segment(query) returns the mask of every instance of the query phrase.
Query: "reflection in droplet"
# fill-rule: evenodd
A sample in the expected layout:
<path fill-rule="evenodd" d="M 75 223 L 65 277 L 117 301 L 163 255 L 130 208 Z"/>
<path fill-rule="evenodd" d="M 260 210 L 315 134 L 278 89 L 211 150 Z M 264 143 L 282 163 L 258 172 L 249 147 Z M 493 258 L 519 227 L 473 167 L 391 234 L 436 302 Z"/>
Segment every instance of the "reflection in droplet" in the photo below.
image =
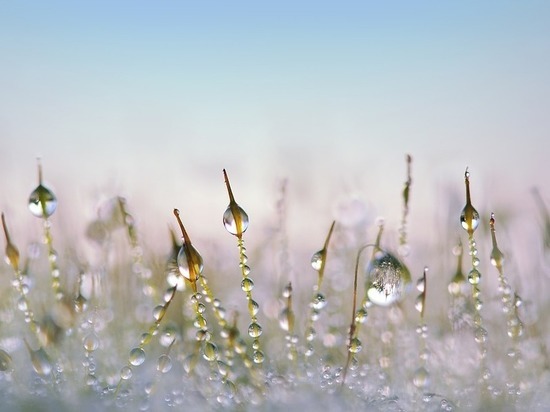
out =
<path fill-rule="evenodd" d="M 30 211 L 34 216 L 38 217 L 47 218 L 51 216 L 55 211 L 57 207 L 57 200 L 53 192 L 41 184 L 30 194 L 28 202 L 28 206 Z"/>
<path fill-rule="evenodd" d="M 410 283 L 411 279 L 410 273 L 404 264 L 401 263 L 396 257 L 389 253 L 385 252 L 379 252 L 369 264 L 367 271 L 367 275 L 370 286 L 367 291 L 368 297 L 373 303 L 383 306 L 387 306 L 401 299 L 405 289 L 406 285 Z"/>

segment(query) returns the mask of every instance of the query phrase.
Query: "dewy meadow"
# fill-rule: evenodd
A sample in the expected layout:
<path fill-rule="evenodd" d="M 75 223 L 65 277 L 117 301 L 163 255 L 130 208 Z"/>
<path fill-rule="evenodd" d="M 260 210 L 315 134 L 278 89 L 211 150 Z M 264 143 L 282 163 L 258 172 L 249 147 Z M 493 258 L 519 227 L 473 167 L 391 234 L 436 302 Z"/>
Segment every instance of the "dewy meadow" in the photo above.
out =
<path fill-rule="evenodd" d="M 326 216 L 324 237 L 318 239 L 318 248 L 308 251 L 312 261 L 308 272 L 295 273 L 292 246 L 300 241 L 288 236 L 287 209 L 292 202 L 283 183 L 274 203 L 276 226 L 266 241 L 247 246 L 249 222 L 254 221 L 240 200 L 239 177 L 220 169 L 220 190 L 227 192 L 227 204 L 220 205 L 220 237 L 208 242 L 185 226 L 195 218 L 185 213 L 186 205 L 166 205 L 164 218 L 135 215 L 131 201 L 117 195 L 101 203 L 84 233 L 70 233 L 70 241 L 56 237 L 55 220 L 57 205 L 70 199 L 57 198 L 48 185 L 39 162 L 37 186 L 27 201 L 28 216 L 41 229 L 42 237 L 21 245 L 23 223 L 2 212 L 5 263 L 0 266 L 0 393 L 3 410 L 254 410 L 314 410 L 450 411 L 457 410 L 545 410 L 550 407 L 550 380 L 549 335 L 545 315 L 550 308 L 544 293 L 550 265 L 550 216 L 544 198 L 549 195 L 535 190 L 522 203 L 534 203 L 539 213 L 528 217 L 536 229 L 520 234 L 507 229 L 507 216 L 500 217 L 497 211 L 480 211 L 476 206 L 476 172 L 467 168 L 457 175 L 454 190 L 462 195 L 460 204 L 445 205 L 456 212 L 444 232 L 457 235 L 443 242 L 427 238 L 416 244 L 409 232 L 410 209 L 415 207 L 414 159 L 405 156 L 403 187 L 395 187 L 395 200 L 402 210 L 396 231 L 381 217 L 370 221 L 361 215 Z M 139 222 L 148 219 L 162 221 L 167 215 L 173 221 L 168 232 L 173 246 L 161 254 L 149 248 Z M 516 251 L 527 249 L 533 254 L 520 260 Z M 524 300 L 523 291 L 541 290 Z M 434 219 L 426 225 L 448 225 Z"/>

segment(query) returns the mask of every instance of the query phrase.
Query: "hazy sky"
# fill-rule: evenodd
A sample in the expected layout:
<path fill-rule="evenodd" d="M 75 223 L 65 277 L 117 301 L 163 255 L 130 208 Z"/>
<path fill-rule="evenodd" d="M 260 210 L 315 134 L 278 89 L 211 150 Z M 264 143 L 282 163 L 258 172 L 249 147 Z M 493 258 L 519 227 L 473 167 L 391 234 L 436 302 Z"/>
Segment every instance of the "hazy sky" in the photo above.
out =
<path fill-rule="evenodd" d="M 356 2 L 294 1 L 102 1 L 76 2 L 50 1 L 0 1 L 0 207 L 18 219 L 31 219 L 22 206 L 36 183 L 35 157 L 42 156 L 46 179 L 60 196 L 60 212 L 75 208 L 86 217 L 93 216 L 98 197 L 122 193 L 141 213 L 148 226 L 172 224 L 171 208 L 185 209 L 193 231 L 217 231 L 227 202 L 221 170 L 228 168 L 237 200 L 259 221 L 272 220 L 279 178 L 289 178 L 290 204 L 301 227 L 313 226 L 312 234 L 325 233 L 337 200 L 355 196 L 378 209 L 376 213 L 400 212 L 399 194 L 404 177 L 406 152 L 414 156 L 416 208 L 438 201 L 439 186 L 455 183 L 461 194 L 463 170 L 467 165 L 478 180 L 474 193 L 487 205 L 491 191 L 515 200 L 535 184 L 549 197 L 550 63 L 550 1 L 360 1 Z"/>

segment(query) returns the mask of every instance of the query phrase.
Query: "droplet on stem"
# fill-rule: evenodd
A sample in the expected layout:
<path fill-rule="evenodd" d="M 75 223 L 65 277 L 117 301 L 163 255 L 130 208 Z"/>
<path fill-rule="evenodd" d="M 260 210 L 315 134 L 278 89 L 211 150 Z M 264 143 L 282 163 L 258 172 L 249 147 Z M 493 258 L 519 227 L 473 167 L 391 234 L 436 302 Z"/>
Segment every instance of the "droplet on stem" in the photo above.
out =
<path fill-rule="evenodd" d="M 228 206 L 223 215 L 223 222 L 224 226 L 228 232 L 240 238 L 247 229 L 249 224 L 249 219 L 246 213 L 236 202 L 234 198 L 227 173 L 225 169 L 223 169 L 224 178 L 230 201 Z"/>
<path fill-rule="evenodd" d="M 39 184 L 29 196 L 28 206 L 31 213 L 36 217 L 47 218 L 51 216 L 55 211 L 57 207 L 57 200 L 52 191 L 43 185 L 42 178 L 42 168 L 39 160 L 38 165 Z"/>
<path fill-rule="evenodd" d="M 470 190 L 469 173 L 467 168 L 465 174 L 466 200 L 466 204 L 461 212 L 460 219 L 462 227 L 467 231 L 469 236 L 472 236 L 474 232 L 477 228 L 480 222 L 479 214 L 476 209 L 472 206 L 471 199 Z"/>
<path fill-rule="evenodd" d="M 6 259 L 7 263 L 11 265 L 13 269 L 17 272 L 19 271 L 19 256 L 20 258 L 19 252 L 15 245 L 11 241 L 11 239 L 8 231 L 7 226 L 5 219 L 4 213 L 1 214 L 2 224 L 7 244 L 5 249 Z"/>
<path fill-rule="evenodd" d="M 183 239 L 183 243 L 177 257 L 178 268 L 182 276 L 186 278 L 193 286 L 196 290 L 196 282 L 203 270 L 203 260 L 199 252 L 193 246 L 180 218 L 178 209 L 174 209 L 174 215 L 175 215 L 181 230 Z"/>

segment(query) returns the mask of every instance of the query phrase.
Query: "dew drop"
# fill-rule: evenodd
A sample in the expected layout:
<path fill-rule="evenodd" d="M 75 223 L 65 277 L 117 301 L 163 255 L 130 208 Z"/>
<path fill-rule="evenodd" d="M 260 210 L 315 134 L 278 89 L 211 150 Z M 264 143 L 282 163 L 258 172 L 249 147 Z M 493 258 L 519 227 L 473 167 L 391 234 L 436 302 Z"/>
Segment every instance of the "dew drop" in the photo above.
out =
<path fill-rule="evenodd" d="M 396 257 L 389 253 L 379 253 L 369 264 L 367 271 L 367 275 L 370 285 L 367 291 L 368 299 L 375 304 L 382 306 L 388 306 L 400 300 L 405 290 L 406 285 L 410 283 L 411 279 L 410 273 L 404 264 L 401 263 Z"/>
<path fill-rule="evenodd" d="M 239 236 L 247 230 L 249 223 L 249 219 L 247 213 L 239 206 L 235 203 L 228 206 L 223 215 L 223 223 L 225 227 L 228 232 L 234 235 Z"/>
<path fill-rule="evenodd" d="M 479 326 L 478 325 L 475 329 L 474 334 L 474 338 L 476 342 L 481 343 L 486 341 L 488 333 L 487 332 L 483 327 Z"/>
<path fill-rule="evenodd" d="M 261 326 L 258 323 L 254 322 L 250 324 L 248 328 L 248 332 L 249 336 L 253 338 L 257 338 L 261 335 L 263 331 Z"/>
<path fill-rule="evenodd" d="M 418 280 L 416 284 L 416 289 L 420 292 L 424 292 L 425 288 L 425 283 L 424 278 L 422 278 Z"/>
<path fill-rule="evenodd" d="M 241 283 L 241 287 L 243 291 L 248 292 L 252 291 L 254 287 L 254 283 L 251 278 L 246 277 L 248 278 L 243 278 L 242 282 Z"/>
<path fill-rule="evenodd" d="M 415 303 L 415 308 L 418 312 L 422 313 L 424 308 L 424 300 L 422 295 L 420 295 L 416 298 Z"/>
<path fill-rule="evenodd" d="M 318 271 L 321 269 L 323 262 L 324 252 L 325 251 L 321 250 L 315 253 L 314 253 L 311 259 L 311 265 L 313 269 Z"/>
<path fill-rule="evenodd" d="M 135 348 L 131 350 L 129 358 L 129 363 L 134 366 L 138 366 L 144 363 L 146 355 L 145 354 L 144 350 L 141 348 Z"/>
<path fill-rule="evenodd" d="M 191 282 L 194 283 L 202 272 L 204 267 L 203 264 L 203 260 L 201 255 L 193 245 L 184 243 L 180 249 L 177 258 L 178 268 L 182 276 L 187 279 Z"/>
<path fill-rule="evenodd" d="M 96 350 L 99 346 L 99 340 L 98 336 L 94 333 L 92 332 L 84 337 L 83 342 L 84 349 L 89 352 L 92 352 Z"/>
<path fill-rule="evenodd" d="M 480 221 L 479 213 L 477 211 L 471 204 L 467 204 L 463 209 L 460 216 L 460 221 L 463 228 L 467 231 L 472 233 L 476 230 L 479 225 Z"/>
<path fill-rule="evenodd" d="M 481 277 L 481 276 L 480 272 L 476 269 L 475 268 L 471 270 L 468 275 L 468 280 L 470 284 L 474 285 L 478 285 L 480 281 Z"/>
<path fill-rule="evenodd" d="M 281 312 L 279 316 L 279 325 L 281 329 L 285 331 L 289 331 L 291 322 L 291 317 L 293 317 L 292 311 L 287 308 L 286 308 L 281 311 Z"/>
<path fill-rule="evenodd" d="M 430 377 L 429 372 L 423 367 L 419 367 L 415 372 L 413 378 L 413 383 L 416 387 L 421 389 L 425 388 L 429 385 L 430 381 Z"/>
<path fill-rule="evenodd" d="M 349 345 L 349 352 L 354 353 L 354 354 L 360 352 L 362 349 L 362 345 L 361 341 L 357 338 L 352 338 Z"/>
<path fill-rule="evenodd" d="M 39 184 L 37 188 L 31 193 L 28 202 L 28 206 L 30 211 L 34 216 L 38 217 L 47 218 L 51 216 L 55 211 L 57 207 L 57 200 L 53 192 L 41 184 Z"/>
<path fill-rule="evenodd" d="M 218 357 L 218 351 L 217 346 L 213 343 L 208 341 L 204 343 L 203 353 L 203 357 L 208 361 L 216 361 Z"/>
<path fill-rule="evenodd" d="M 259 350 L 255 350 L 253 354 L 253 359 L 254 363 L 259 364 L 263 363 L 265 359 L 265 356 L 263 352 Z"/>
<path fill-rule="evenodd" d="M 33 368 L 37 374 L 44 376 L 50 374 L 52 370 L 52 365 L 49 357 L 42 347 L 37 350 L 30 350 L 31 361 Z"/>
<path fill-rule="evenodd" d="M 309 342 L 313 341 L 317 335 L 316 331 L 313 327 L 309 327 L 306 332 L 306 340 Z"/>
<path fill-rule="evenodd" d="M 162 319 L 166 312 L 166 310 L 165 306 L 161 305 L 157 305 L 153 310 L 153 316 L 156 321 L 160 321 Z"/>
<path fill-rule="evenodd" d="M 314 298 L 312 302 L 312 307 L 317 310 L 320 310 L 324 308 L 327 304 L 327 303 L 326 299 L 324 295 L 320 293 L 317 293 Z"/>
<path fill-rule="evenodd" d="M 132 369 L 128 366 L 124 366 L 120 371 L 120 378 L 123 380 L 127 380 L 131 378 L 132 376 Z"/>
<path fill-rule="evenodd" d="M 0 371 L 4 372 L 9 370 L 11 367 L 12 358 L 11 357 L 8 353 L 1 349 L 0 350 Z"/>
<path fill-rule="evenodd" d="M 367 310 L 364 308 L 359 308 L 361 309 L 357 310 L 355 317 L 355 321 L 358 323 L 362 324 L 366 322 L 368 315 Z"/>
<path fill-rule="evenodd" d="M 259 307 L 258 303 L 254 300 L 253 299 L 249 299 L 248 302 L 248 309 L 252 316 L 256 316 L 259 311 Z"/>

